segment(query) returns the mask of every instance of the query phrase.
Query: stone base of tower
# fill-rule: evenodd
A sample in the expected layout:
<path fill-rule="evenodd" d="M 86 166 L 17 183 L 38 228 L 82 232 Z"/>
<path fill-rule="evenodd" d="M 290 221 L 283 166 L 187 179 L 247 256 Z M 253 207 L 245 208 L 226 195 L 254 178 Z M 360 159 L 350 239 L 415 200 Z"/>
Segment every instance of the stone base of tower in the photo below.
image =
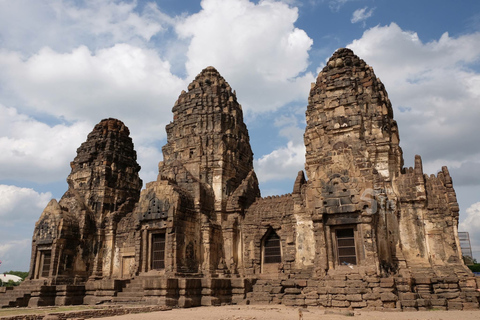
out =
<path fill-rule="evenodd" d="M 464 310 L 479 309 L 480 279 L 469 275 L 454 275 L 437 277 L 430 272 L 419 270 L 389 277 L 380 277 L 375 274 L 357 271 L 345 266 L 344 270 L 338 270 L 320 279 L 301 275 L 292 275 L 284 277 L 216 278 L 207 277 L 199 278 L 178 277 L 174 278 L 160 278 L 153 276 L 138 276 L 129 280 L 96 280 L 87 282 L 85 286 L 47 285 L 36 284 L 27 282 L 11 290 L 0 291 L 0 301 L 3 307 L 71 305 L 85 304 L 90 305 L 107 304 L 150 305 L 185 308 L 203 306 L 238 304 L 280 304 L 299 307 L 317 306 L 327 308 L 340 308 L 374 310 Z"/>

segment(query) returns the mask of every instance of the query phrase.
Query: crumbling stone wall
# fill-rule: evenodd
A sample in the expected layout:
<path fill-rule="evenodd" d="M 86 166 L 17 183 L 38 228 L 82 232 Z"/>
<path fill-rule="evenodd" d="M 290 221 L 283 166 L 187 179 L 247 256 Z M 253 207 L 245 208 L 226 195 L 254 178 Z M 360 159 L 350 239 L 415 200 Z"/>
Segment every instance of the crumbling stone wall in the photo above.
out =
<path fill-rule="evenodd" d="M 279 197 L 268 197 L 257 200 L 248 210 L 245 216 L 242 233 L 244 246 L 243 257 L 244 275 L 259 275 L 266 274 L 275 277 L 288 274 L 295 268 L 294 262 L 295 260 L 295 220 L 293 214 L 293 210 L 294 202 L 291 194 L 287 194 Z M 280 238 L 282 261 L 269 266 L 263 262 L 264 237 L 270 232 L 275 232 Z"/>

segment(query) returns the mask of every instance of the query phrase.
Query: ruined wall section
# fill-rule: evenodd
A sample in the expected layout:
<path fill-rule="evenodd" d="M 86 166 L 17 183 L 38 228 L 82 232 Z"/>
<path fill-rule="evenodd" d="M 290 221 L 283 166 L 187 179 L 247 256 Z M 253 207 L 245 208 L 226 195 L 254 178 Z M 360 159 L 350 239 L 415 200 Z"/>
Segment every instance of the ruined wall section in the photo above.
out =
<path fill-rule="evenodd" d="M 113 264 L 112 269 L 112 278 L 119 279 L 130 279 L 136 275 L 140 264 L 140 261 L 136 251 L 138 242 L 137 240 L 140 228 L 136 213 L 130 212 L 118 222 L 117 226 L 114 250 Z"/>
<path fill-rule="evenodd" d="M 421 158 L 417 155 L 415 158 L 415 163 L 414 167 L 404 168 L 398 179 L 396 184 L 399 195 L 399 209 L 401 212 L 398 217 L 398 225 L 401 241 L 404 261 L 401 262 L 404 266 L 422 268 L 430 266 L 430 262 L 427 244 L 425 240 L 426 234 L 424 224 L 427 199 L 427 194 Z"/>
<path fill-rule="evenodd" d="M 174 181 L 162 180 L 148 183 L 146 189 L 142 191 L 139 201 L 133 213 L 121 220 L 117 233 L 115 264 L 115 277 L 122 278 L 128 278 L 129 272 L 134 274 L 150 272 L 155 269 L 151 262 L 152 247 L 151 238 L 153 234 L 164 234 L 165 240 L 165 248 L 164 265 L 159 272 L 163 275 L 172 275 L 178 272 L 195 272 L 199 271 L 200 251 L 200 227 L 199 215 L 195 214 L 193 200 L 189 193 L 177 186 Z M 195 246 L 188 260 L 185 255 L 185 242 L 189 243 L 194 241 Z"/>
<path fill-rule="evenodd" d="M 271 196 L 263 198 L 259 198 L 246 212 L 244 221 L 242 225 L 243 243 L 243 272 L 245 276 L 260 275 L 264 275 L 272 277 L 285 277 L 295 270 L 295 259 L 297 251 L 295 245 L 296 241 L 296 220 L 293 213 L 294 209 L 294 201 L 291 193 L 281 196 Z M 264 242 L 265 236 L 274 231 L 280 239 L 281 247 L 281 262 L 267 266 L 262 259 L 263 258 Z"/>
<path fill-rule="evenodd" d="M 340 217 L 349 215 L 354 225 L 360 223 L 361 232 L 357 233 L 360 242 L 366 253 L 363 263 L 367 265 L 375 265 L 380 260 L 387 264 L 391 264 L 392 243 L 397 243 L 396 239 L 390 239 L 386 231 L 389 225 L 388 217 L 395 212 L 394 206 L 376 206 L 377 202 L 396 203 L 396 196 L 391 183 L 399 173 L 403 164 L 397 125 L 393 118 L 393 110 L 383 85 L 375 75 L 372 68 L 348 49 L 338 49 L 330 59 L 318 77 L 310 92 L 306 115 L 307 125 L 304 137 L 306 148 L 306 172 L 309 180 L 306 203 L 307 209 L 314 211 L 314 219 L 327 225 L 324 230 L 328 245 L 331 229 L 346 223 Z M 329 269 L 335 266 L 334 252 L 329 252 L 325 258 L 329 260 Z M 328 221 L 334 215 L 338 215 L 334 220 Z"/>
<path fill-rule="evenodd" d="M 465 276 L 469 273 L 462 261 L 458 237 L 458 225 L 459 209 L 455 192 L 453 188 L 453 183 L 447 168 L 443 167 L 437 176 L 433 175 L 429 176 L 423 173 L 421 157 L 416 155 L 414 168 L 405 168 L 398 180 L 398 191 L 400 196 L 399 207 L 401 211 L 399 218 L 399 231 L 406 264 L 413 273 L 417 273 L 429 267 L 433 267 L 431 272 L 435 272 L 438 276 L 448 276 L 452 275 Z"/>
<path fill-rule="evenodd" d="M 464 265 L 461 255 L 460 248 L 458 241 L 458 230 L 459 208 L 457 201 L 455 192 L 453 188 L 452 179 L 446 166 L 444 166 L 437 176 L 432 175 L 429 177 L 425 174 L 427 199 L 427 210 L 425 216 L 425 221 L 426 239 L 430 256 L 433 266 L 443 266 L 451 268 L 455 265 L 464 267 L 456 272 L 464 272 L 468 269 Z M 446 274 L 440 269 L 436 269 L 439 275 Z"/>
<path fill-rule="evenodd" d="M 78 245 L 79 232 L 78 221 L 74 215 L 62 209 L 56 200 L 52 199 L 42 213 L 35 226 L 32 243 L 32 250 L 29 275 L 28 279 L 47 279 L 48 284 L 69 284 L 74 282 L 75 276 L 73 263 L 76 252 L 76 245 Z M 46 254 L 50 256 L 50 262 L 48 268 L 45 259 Z"/>

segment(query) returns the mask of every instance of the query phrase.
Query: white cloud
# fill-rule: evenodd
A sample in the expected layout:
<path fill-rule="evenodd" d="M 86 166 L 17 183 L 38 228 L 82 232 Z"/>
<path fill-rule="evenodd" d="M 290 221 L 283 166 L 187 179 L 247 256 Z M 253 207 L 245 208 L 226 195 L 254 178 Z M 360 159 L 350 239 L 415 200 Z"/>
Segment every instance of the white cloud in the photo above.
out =
<path fill-rule="evenodd" d="M 450 37 L 446 32 L 439 40 L 423 43 L 416 33 L 402 30 L 398 25 L 393 23 L 388 26 L 378 26 L 365 31 L 362 37 L 347 46 L 374 68 L 375 72 L 385 85 L 395 110 L 395 118 L 399 123 L 401 143 L 407 163 L 412 163 L 414 154 L 421 154 L 424 161 L 424 168 L 430 168 L 441 161 L 446 164 L 451 163 L 456 167 L 461 167 L 464 163 L 474 161 L 480 158 L 480 151 L 475 146 L 480 145 L 480 136 L 476 134 L 480 117 L 480 110 L 477 106 L 480 99 L 480 75 L 472 65 L 480 60 L 480 33 L 467 34 L 457 37 Z M 456 183 L 462 183 L 453 176 Z"/>
<path fill-rule="evenodd" d="M 171 119 L 171 108 L 179 94 L 201 69 L 214 64 L 238 93 L 239 99 L 246 109 L 258 111 L 275 109 L 289 101 L 307 98 L 310 83 L 315 79 L 311 73 L 301 75 L 308 65 L 308 52 L 313 42 L 304 31 L 293 27 L 298 15 L 297 9 L 280 2 L 265 1 L 255 4 L 245 0 L 207 0 L 202 2 L 203 10 L 197 14 L 178 20 L 177 32 L 181 38 L 176 44 L 190 42 L 188 49 L 187 78 L 182 79 L 172 74 L 170 63 L 160 57 L 158 53 L 141 45 L 122 43 L 93 50 L 83 45 L 68 50 L 43 47 L 32 55 L 10 50 L 0 50 L 0 103 L 18 108 L 9 110 L 15 114 L 17 133 L 6 128 L 1 135 L 1 142 L 7 151 L 0 159 L 5 179 L 30 179 L 34 181 L 47 181 L 64 180 L 68 172 L 68 163 L 76 156 L 74 152 L 95 124 L 103 118 L 112 117 L 122 120 L 129 127 L 142 168 L 141 177 L 146 182 L 155 179 L 161 154 L 156 148 L 165 137 L 165 126 Z M 164 15 L 152 4 L 146 5 L 141 14 L 133 12 L 137 4 L 109 0 L 104 2 L 87 1 L 81 6 L 72 2 L 58 1 L 43 5 L 39 13 L 27 10 L 20 18 L 33 15 L 38 23 L 48 16 L 57 24 L 62 24 L 75 39 L 84 41 L 78 32 L 83 30 L 97 40 L 107 35 L 114 40 L 105 42 L 128 41 L 133 37 L 147 41 L 163 24 L 170 25 L 176 21 Z M 71 122 L 74 124 L 51 126 L 24 117 L 21 113 L 33 113 Z M 32 122 L 31 129 L 22 133 L 21 128 Z M 3 39 L 10 39 L 8 34 L 3 34 Z M 51 28 L 40 23 L 41 28 Z M 56 44 L 43 39 L 44 43 Z M 226 27 L 218 28 L 219 23 Z"/>
<path fill-rule="evenodd" d="M 351 23 L 354 23 L 363 22 L 365 27 L 365 20 L 366 20 L 372 16 L 375 9 L 376 8 L 371 8 L 371 9 L 367 11 L 368 7 L 363 7 L 365 8 L 358 9 L 353 12 L 351 20 Z"/>
<path fill-rule="evenodd" d="M 255 169 L 260 182 L 285 179 L 295 179 L 297 172 L 304 169 L 305 155 L 305 146 L 302 144 L 295 144 L 291 141 L 289 141 L 286 146 L 277 149 L 255 161 Z"/>
<path fill-rule="evenodd" d="M 262 156 L 257 160 L 255 160 L 255 170 L 260 183 L 264 183 L 270 181 L 276 181 L 284 179 L 294 179 L 299 171 L 304 169 L 305 157 L 305 146 L 303 140 L 303 135 L 305 128 L 300 123 L 298 119 L 295 115 L 281 115 L 275 121 L 275 126 L 280 128 L 279 134 L 289 140 L 286 145 L 274 150 L 270 153 Z"/>
<path fill-rule="evenodd" d="M 46 48 L 26 60 L 22 60 L 19 54 L 8 52 L 0 53 L 0 81 L 3 77 L 5 85 L 2 91 L 6 95 L 16 94 L 15 99 L 32 110 L 71 121 L 87 121 L 92 124 L 99 122 L 102 118 L 115 117 L 125 122 L 135 136 L 136 144 L 164 138 L 164 127 L 171 118 L 171 109 L 177 96 L 185 86 L 185 81 L 171 74 L 169 63 L 163 60 L 153 51 L 126 44 L 118 44 L 113 47 L 92 52 L 87 48 L 82 46 L 69 53 L 62 54 Z"/>
<path fill-rule="evenodd" d="M 137 145 L 136 148 L 138 158 L 137 161 L 142 167 L 140 172 L 140 176 L 143 181 L 144 187 L 147 182 L 156 181 L 158 174 L 158 163 L 163 159 L 163 155 L 160 148 L 154 145 Z"/>
<path fill-rule="evenodd" d="M 0 216 L 2 223 L 2 228 L 6 226 L 10 226 L 19 221 L 25 222 L 26 221 L 34 222 L 38 217 L 52 197 L 51 192 L 39 193 L 30 188 L 22 188 L 11 185 L 0 185 Z"/>
<path fill-rule="evenodd" d="M 82 44 L 94 48 L 109 47 L 118 42 L 129 42 L 136 43 L 150 40 L 152 36 L 163 31 L 173 23 L 173 19 L 162 13 L 155 4 L 149 3 L 140 9 L 136 1 L 104 0 L 100 1 L 92 0 L 76 1 L 66 0 L 17 0 L 15 1 L 0 1 L 0 36 L 3 48 L 31 53 L 35 52 L 44 46 L 48 46 L 58 51 L 64 52 Z"/>
<path fill-rule="evenodd" d="M 282 2 L 289 5 L 294 6 L 300 7 L 303 6 L 303 2 L 302 4 L 301 0 L 277 0 L 278 2 Z"/>
<path fill-rule="evenodd" d="M 86 0 L 81 8 L 70 2 L 59 2 L 53 6 L 57 15 L 71 20 L 76 30 L 89 30 L 96 35 L 109 34 L 114 42 L 122 42 L 127 41 L 135 37 L 140 37 L 148 41 L 154 35 L 164 29 L 162 23 L 168 24 L 173 23 L 173 20 L 160 12 L 155 4 L 148 4 L 141 15 L 133 11 L 137 6 L 137 1 L 125 2 L 121 1 L 109 0 L 100 1 L 94 0 Z"/>
<path fill-rule="evenodd" d="M 329 2 L 329 6 L 332 11 L 336 12 L 340 10 L 346 3 L 354 1 L 358 1 L 356 0 L 330 0 Z"/>
<path fill-rule="evenodd" d="M 0 53 L 0 67 L 4 78 L 9 79 L 5 91 L 9 89 L 17 94 L 18 98 L 24 100 L 24 104 L 36 110 L 69 120 L 89 120 L 95 122 L 100 118 L 110 116 L 116 117 L 138 115 L 138 111 L 151 112 L 163 107 L 165 111 L 172 106 L 176 97 L 184 86 L 184 82 L 170 73 L 170 64 L 160 59 L 154 51 L 125 44 L 118 44 L 113 47 L 92 52 L 86 47 L 81 46 L 68 53 L 59 53 L 48 48 L 44 48 L 24 62 L 18 53 Z"/>
<path fill-rule="evenodd" d="M 237 92 L 241 103 L 248 111 L 258 111 L 273 110 L 295 99 L 305 99 L 308 93 L 310 83 L 315 77 L 309 73 L 302 75 L 308 65 L 308 52 L 313 42 L 303 30 L 296 28 L 294 24 L 298 17 L 298 10 L 280 2 L 261 1 L 257 4 L 244 0 L 205 0 L 201 3 L 202 9 L 199 13 L 189 16 L 177 24 L 176 31 L 181 39 L 192 39 L 188 50 L 186 67 L 189 79 L 194 77 L 204 68 L 210 65 L 215 66 Z"/>
<path fill-rule="evenodd" d="M 42 211 L 50 200 L 52 196 L 50 192 L 41 193 L 29 188 L 22 188 L 11 185 L 0 185 L 0 259 L 2 262 L 1 267 L 3 271 L 13 270 L 28 271 L 29 265 L 31 242 L 31 237 L 36 220 L 40 217 Z"/>
<path fill-rule="evenodd" d="M 91 125 L 85 122 L 77 122 L 71 125 L 58 124 L 53 127 L 18 112 L 16 109 L 6 107 L 0 104 L 0 151 L 0 176 L 4 179 L 34 181 L 45 183 L 65 179 L 70 169 L 69 164 L 75 156 L 75 151 L 85 139 L 87 134 L 91 129 Z"/>
<path fill-rule="evenodd" d="M 0 244 L 0 255 L 2 263 L 1 266 L 3 272 L 10 271 L 10 270 L 17 271 L 22 271 L 27 272 L 29 268 L 30 257 L 31 239 L 26 238 L 19 240 L 9 240 L 5 239 L 6 241 Z"/>

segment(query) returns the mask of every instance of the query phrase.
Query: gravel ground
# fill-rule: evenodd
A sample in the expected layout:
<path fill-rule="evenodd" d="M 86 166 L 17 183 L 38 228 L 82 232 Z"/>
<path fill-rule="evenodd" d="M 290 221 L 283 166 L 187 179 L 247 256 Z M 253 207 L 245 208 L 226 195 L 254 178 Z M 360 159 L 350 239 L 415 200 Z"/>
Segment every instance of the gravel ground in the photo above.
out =
<path fill-rule="evenodd" d="M 174 310 L 139 314 L 132 314 L 121 316 L 100 318 L 106 320 L 157 320 L 161 319 L 176 320 L 285 320 L 295 320 L 300 319 L 299 312 L 299 308 L 289 307 L 279 305 L 277 306 L 232 306 L 210 307 L 202 307 L 186 309 L 172 309 Z M 309 308 L 307 309 L 302 309 L 303 316 L 303 320 L 324 319 L 350 319 L 397 320 L 441 320 L 455 319 L 466 320 L 476 320 L 480 319 L 480 310 L 470 311 L 434 311 L 400 312 L 360 311 L 326 310 L 318 308 Z"/>

